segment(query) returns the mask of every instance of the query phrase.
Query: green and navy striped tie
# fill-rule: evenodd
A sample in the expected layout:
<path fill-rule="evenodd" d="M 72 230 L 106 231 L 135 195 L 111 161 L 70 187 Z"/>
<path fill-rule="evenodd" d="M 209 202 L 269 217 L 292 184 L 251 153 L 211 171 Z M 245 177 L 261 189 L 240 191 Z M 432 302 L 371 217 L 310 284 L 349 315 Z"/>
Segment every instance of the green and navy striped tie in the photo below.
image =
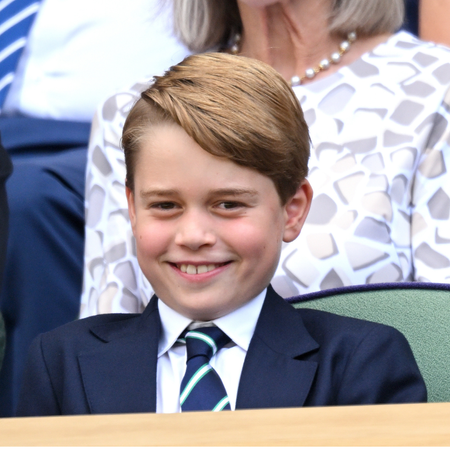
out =
<path fill-rule="evenodd" d="M 180 395 L 181 411 L 213 411 L 230 410 L 229 400 L 224 386 L 217 372 L 211 367 L 210 362 L 211 357 L 231 340 L 230 338 L 217 327 L 204 327 L 189 331 L 178 340 L 186 343 L 187 353 L 187 362 L 186 371 L 181 384 Z"/>

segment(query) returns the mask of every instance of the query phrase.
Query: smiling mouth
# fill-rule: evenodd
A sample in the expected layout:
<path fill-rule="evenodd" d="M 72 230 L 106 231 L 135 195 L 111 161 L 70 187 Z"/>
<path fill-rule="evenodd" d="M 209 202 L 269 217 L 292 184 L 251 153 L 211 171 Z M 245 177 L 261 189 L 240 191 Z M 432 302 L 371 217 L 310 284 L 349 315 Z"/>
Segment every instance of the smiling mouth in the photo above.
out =
<path fill-rule="evenodd" d="M 229 263 L 230 262 L 226 262 L 226 263 L 217 264 L 199 265 L 198 266 L 190 264 L 175 264 L 176 267 L 182 272 L 191 275 L 206 273 L 212 271 Z"/>

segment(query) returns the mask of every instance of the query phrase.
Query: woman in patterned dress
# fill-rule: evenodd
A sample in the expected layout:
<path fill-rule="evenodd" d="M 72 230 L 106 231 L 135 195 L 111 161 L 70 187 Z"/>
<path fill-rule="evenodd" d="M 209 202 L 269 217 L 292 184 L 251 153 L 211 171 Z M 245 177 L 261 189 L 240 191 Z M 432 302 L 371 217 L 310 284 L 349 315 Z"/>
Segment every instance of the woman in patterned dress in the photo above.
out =
<path fill-rule="evenodd" d="M 259 59 L 270 64 L 290 81 L 303 109 L 310 131 L 312 147 L 308 176 L 314 190 L 314 199 L 309 217 L 299 238 L 283 247 L 279 266 L 272 282 L 275 289 L 284 297 L 344 285 L 412 280 L 450 283 L 450 124 L 450 49 L 419 40 L 406 32 L 396 32 L 403 20 L 403 0 L 230 0 L 218 2 L 213 0 L 174 0 L 175 30 L 193 52 L 228 51 Z M 142 310 L 152 293 L 152 289 L 139 270 L 128 219 L 124 187 L 125 171 L 120 143 L 121 129 L 129 108 L 147 84 L 148 80 L 109 98 L 99 110 L 94 122 L 88 158 L 86 193 L 86 238 L 84 285 L 81 316 L 107 312 L 137 312 Z"/>

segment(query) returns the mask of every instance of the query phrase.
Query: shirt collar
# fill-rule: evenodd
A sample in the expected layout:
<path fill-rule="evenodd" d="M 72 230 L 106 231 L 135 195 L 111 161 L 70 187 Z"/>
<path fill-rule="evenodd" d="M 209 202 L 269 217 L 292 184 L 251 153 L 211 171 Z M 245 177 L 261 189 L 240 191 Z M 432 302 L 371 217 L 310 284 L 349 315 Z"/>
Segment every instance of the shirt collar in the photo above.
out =
<path fill-rule="evenodd" d="M 247 351 L 255 330 L 257 321 L 259 317 L 264 301 L 266 295 L 267 289 L 264 289 L 260 294 L 239 308 L 224 316 L 214 320 L 214 324 L 227 334 L 233 342 L 244 350 Z"/>
<path fill-rule="evenodd" d="M 237 309 L 228 314 L 213 321 L 213 323 L 229 336 L 232 341 L 244 350 L 247 351 L 256 326 L 257 321 L 263 305 L 267 290 L 265 288 L 261 293 L 254 298 Z M 170 349 L 174 344 L 180 335 L 192 322 L 192 320 L 180 314 L 168 306 L 160 299 L 158 299 L 158 306 L 162 327 L 162 331 L 158 348 L 158 358 Z"/>
<path fill-rule="evenodd" d="M 180 335 L 189 325 L 193 321 L 190 319 L 185 317 L 168 306 L 160 299 L 158 299 L 158 306 L 162 329 L 158 349 L 158 358 L 170 349 L 174 344 Z"/>

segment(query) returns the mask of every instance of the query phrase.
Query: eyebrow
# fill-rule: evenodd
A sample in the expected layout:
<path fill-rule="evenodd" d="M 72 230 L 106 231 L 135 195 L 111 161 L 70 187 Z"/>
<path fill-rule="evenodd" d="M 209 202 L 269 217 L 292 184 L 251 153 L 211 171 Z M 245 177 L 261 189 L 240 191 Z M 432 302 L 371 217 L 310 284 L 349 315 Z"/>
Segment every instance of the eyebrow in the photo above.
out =
<path fill-rule="evenodd" d="M 253 189 L 241 188 L 225 188 L 221 189 L 212 190 L 208 193 L 211 195 L 236 196 L 242 196 L 247 195 L 254 196 L 258 195 L 258 191 Z"/>
<path fill-rule="evenodd" d="M 215 196 L 234 196 L 234 197 L 247 195 L 252 196 L 258 195 L 258 191 L 253 189 L 241 188 L 222 188 L 220 189 L 210 190 L 208 194 Z M 140 197 L 145 199 L 151 197 L 168 197 L 180 195 L 179 190 L 175 189 L 153 189 L 149 190 L 140 192 Z"/>
<path fill-rule="evenodd" d="M 175 196 L 179 194 L 179 191 L 175 189 L 152 189 L 154 190 L 140 191 L 140 197 L 146 199 L 144 198 L 153 197 L 160 197 Z"/>

